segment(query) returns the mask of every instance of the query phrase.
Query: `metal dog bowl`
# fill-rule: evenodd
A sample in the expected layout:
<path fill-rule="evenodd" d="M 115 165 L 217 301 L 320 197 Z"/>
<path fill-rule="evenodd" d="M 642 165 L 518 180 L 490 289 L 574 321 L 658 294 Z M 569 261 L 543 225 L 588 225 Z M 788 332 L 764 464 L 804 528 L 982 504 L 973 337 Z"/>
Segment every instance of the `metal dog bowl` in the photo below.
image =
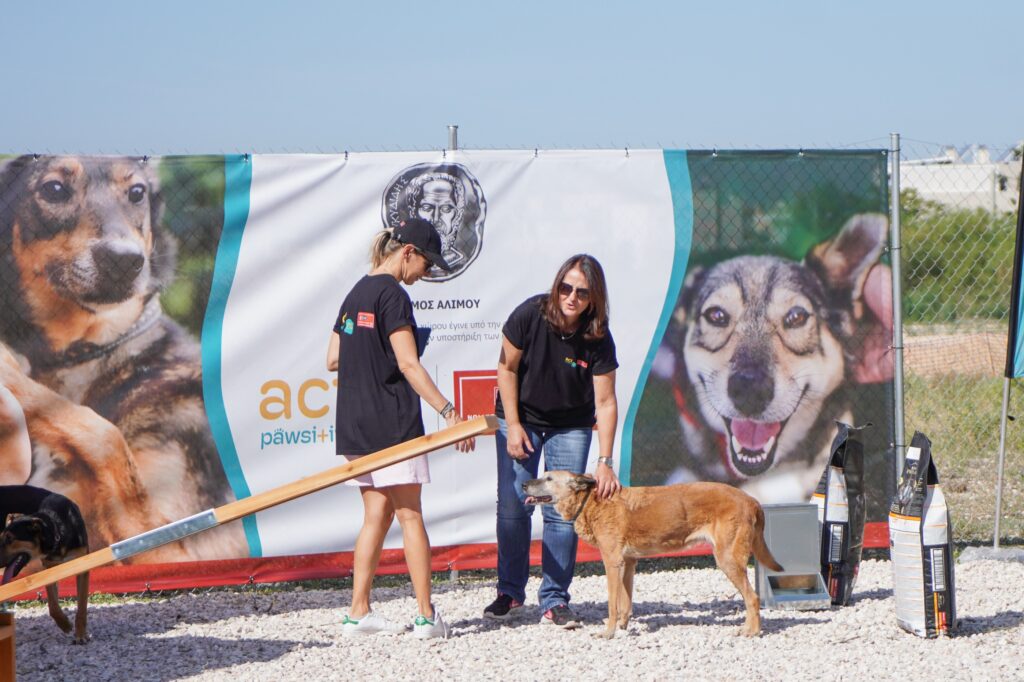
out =
<path fill-rule="evenodd" d="M 755 584 L 762 608 L 771 609 L 806 610 L 823 610 L 832 608 L 831 599 L 820 572 L 820 534 L 817 505 L 813 503 L 763 504 L 765 519 L 765 541 L 774 558 L 783 566 L 784 571 L 775 571 L 763 566 L 755 560 Z"/>

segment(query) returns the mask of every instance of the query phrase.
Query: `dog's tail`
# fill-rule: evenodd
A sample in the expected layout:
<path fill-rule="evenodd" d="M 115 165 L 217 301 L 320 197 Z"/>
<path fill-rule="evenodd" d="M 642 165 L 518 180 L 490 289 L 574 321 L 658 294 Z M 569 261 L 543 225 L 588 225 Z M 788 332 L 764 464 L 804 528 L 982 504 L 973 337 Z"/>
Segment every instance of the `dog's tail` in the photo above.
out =
<path fill-rule="evenodd" d="M 774 571 L 784 571 L 784 569 L 775 559 L 771 553 L 764 539 L 765 519 L 761 506 L 757 504 L 755 526 L 755 531 L 753 541 L 753 553 L 759 563 L 768 568 Z"/>

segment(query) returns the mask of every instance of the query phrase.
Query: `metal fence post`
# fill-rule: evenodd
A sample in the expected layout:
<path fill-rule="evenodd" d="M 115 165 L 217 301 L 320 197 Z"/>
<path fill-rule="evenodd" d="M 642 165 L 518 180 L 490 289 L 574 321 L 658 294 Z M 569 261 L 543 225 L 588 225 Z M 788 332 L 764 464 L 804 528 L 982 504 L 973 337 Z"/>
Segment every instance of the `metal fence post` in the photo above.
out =
<path fill-rule="evenodd" d="M 453 151 L 458 149 L 458 125 L 448 125 L 448 150 Z"/>
<path fill-rule="evenodd" d="M 890 133 L 890 186 L 891 190 L 890 213 L 890 222 L 892 231 L 890 260 L 892 273 L 893 325 L 894 375 L 893 379 L 894 393 L 896 475 L 898 480 L 903 471 L 905 446 L 903 353 L 902 286 L 901 261 L 900 199 L 900 137 L 898 133 Z"/>
<path fill-rule="evenodd" d="M 1007 377 L 1004 380 L 1002 403 L 997 470 L 996 497 L 994 518 L 993 547 L 997 549 L 1000 547 L 1000 521 L 1002 506 L 1002 499 L 1003 477 L 1005 462 L 1006 435 L 1011 378 Z"/>

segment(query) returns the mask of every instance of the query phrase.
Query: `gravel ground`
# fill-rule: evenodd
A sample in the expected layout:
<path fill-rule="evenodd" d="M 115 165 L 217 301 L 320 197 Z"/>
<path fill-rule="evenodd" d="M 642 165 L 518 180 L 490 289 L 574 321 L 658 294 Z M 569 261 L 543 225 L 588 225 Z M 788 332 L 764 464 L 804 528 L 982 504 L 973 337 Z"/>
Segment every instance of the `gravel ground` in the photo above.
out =
<path fill-rule="evenodd" d="M 596 638 L 606 606 L 604 575 L 581 576 L 573 583 L 574 607 L 586 627 L 571 632 L 540 625 L 535 596 L 540 581 L 533 577 L 528 587 L 529 603 L 519 618 L 504 625 L 481 618 L 482 608 L 494 597 L 490 583 L 445 583 L 435 586 L 435 603 L 455 631 L 450 641 L 420 641 L 406 635 L 351 640 L 340 637 L 340 623 L 349 590 L 295 589 L 266 592 L 225 591 L 134 599 L 90 607 L 90 644 L 73 647 L 37 602 L 16 608 L 18 680 L 321 680 L 346 679 L 475 680 L 680 679 L 687 675 L 699 680 L 808 680 L 895 679 L 1024 680 L 1024 563 L 980 560 L 956 565 L 959 634 L 934 641 L 918 638 L 897 628 L 889 561 L 865 560 L 851 606 L 821 612 L 762 611 L 762 637 L 752 639 L 735 636 L 743 619 L 741 600 L 722 573 L 711 567 L 637 573 L 634 616 L 628 632 L 610 641 Z M 391 619 L 409 620 L 415 609 L 410 586 L 375 589 L 375 611 Z"/>

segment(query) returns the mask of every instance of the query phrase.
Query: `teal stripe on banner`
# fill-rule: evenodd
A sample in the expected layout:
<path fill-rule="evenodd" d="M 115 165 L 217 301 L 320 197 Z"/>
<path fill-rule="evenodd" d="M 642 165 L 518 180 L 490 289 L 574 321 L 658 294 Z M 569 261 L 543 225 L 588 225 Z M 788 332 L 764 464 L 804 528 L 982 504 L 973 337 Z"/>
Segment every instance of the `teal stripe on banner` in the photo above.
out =
<path fill-rule="evenodd" d="M 1017 315 L 1018 313 L 1016 336 L 1016 348 L 1013 349 L 1014 355 L 1013 376 L 1017 378 L 1024 377 L 1024 285 L 1021 285 L 1017 305 Z M 1024 248 L 1024 245 L 1017 245 L 1017 249 Z M 1024 197 L 1024 190 L 1022 190 L 1022 197 Z"/>
<path fill-rule="evenodd" d="M 242 235 L 248 218 L 252 175 L 252 164 L 250 155 L 227 155 L 225 159 L 224 223 L 216 257 L 209 301 L 206 311 L 201 338 L 204 399 L 210 426 L 229 482 L 237 499 L 249 497 L 251 493 L 242 470 L 227 417 L 222 389 L 221 349 L 225 309 L 235 274 L 240 250 Z M 262 557 L 262 549 L 255 514 L 242 519 L 251 557 Z"/>
<path fill-rule="evenodd" d="M 666 149 L 663 153 L 673 206 L 675 237 L 675 248 L 671 274 L 662 311 L 652 341 L 632 395 L 630 404 L 624 424 L 621 449 L 620 479 L 624 485 L 630 485 L 633 436 L 634 425 L 642 394 L 657 350 L 663 337 L 680 292 L 687 267 L 692 241 L 693 219 L 693 206 L 692 187 L 686 151 Z"/>

